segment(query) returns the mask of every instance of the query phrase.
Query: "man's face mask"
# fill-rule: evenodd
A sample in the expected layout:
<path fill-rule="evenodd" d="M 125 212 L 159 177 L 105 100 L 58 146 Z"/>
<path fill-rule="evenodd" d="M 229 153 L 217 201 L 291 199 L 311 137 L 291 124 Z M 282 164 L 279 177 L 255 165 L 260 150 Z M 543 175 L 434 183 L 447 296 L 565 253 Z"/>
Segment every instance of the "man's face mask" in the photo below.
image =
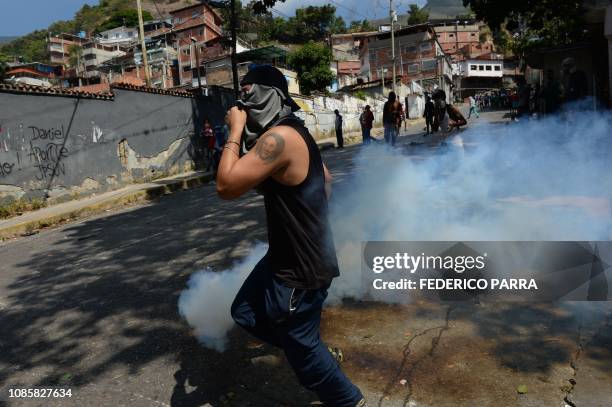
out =
<path fill-rule="evenodd" d="M 258 137 L 262 135 L 274 122 L 283 117 L 291 114 L 291 108 L 284 104 L 285 98 L 281 91 L 274 87 L 256 84 L 252 84 L 249 90 L 243 90 L 237 103 L 238 106 L 247 112 L 247 121 L 244 132 L 245 146 L 247 150 L 253 147 Z"/>

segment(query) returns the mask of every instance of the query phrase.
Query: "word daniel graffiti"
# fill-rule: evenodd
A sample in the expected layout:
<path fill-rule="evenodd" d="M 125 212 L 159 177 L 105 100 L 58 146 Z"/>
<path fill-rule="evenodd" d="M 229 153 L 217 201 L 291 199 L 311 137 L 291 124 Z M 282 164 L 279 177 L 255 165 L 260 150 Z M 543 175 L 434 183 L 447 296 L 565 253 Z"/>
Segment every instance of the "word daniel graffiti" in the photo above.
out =
<path fill-rule="evenodd" d="M 39 139 L 44 140 L 61 140 L 65 138 L 64 129 L 62 124 L 61 128 L 39 128 L 35 126 L 29 126 L 28 128 L 32 130 L 32 137 L 31 142 Z"/>

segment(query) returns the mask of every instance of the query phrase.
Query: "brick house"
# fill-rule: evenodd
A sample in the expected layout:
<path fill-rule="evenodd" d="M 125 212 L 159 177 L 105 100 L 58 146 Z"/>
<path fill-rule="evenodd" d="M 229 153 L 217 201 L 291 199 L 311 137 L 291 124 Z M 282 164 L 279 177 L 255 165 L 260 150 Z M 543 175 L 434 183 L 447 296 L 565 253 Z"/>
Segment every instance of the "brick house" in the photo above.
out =
<path fill-rule="evenodd" d="M 193 86 L 197 78 L 196 66 L 202 65 L 201 61 L 212 58 L 223 53 L 223 48 L 220 43 L 222 39 L 222 18 L 216 11 L 207 4 L 199 3 L 171 11 L 173 28 L 171 32 L 174 43 L 174 47 L 178 52 L 178 62 L 179 84 Z M 200 61 L 196 61 L 196 46 L 200 55 Z"/>
<path fill-rule="evenodd" d="M 452 86 L 452 70 L 450 59 L 441 46 L 436 37 L 436 33 L 431 25 L 427 23 L 404 28 L 395 31 L 396 74 L 403 84 L 407 84 L 414 81 L 424 89 L 430 91 L 436 88 L 444 89 L 449 97 Z M 393 65 L 391 47 L 391 36 L 390 31 L 369 36 L 362 41 L 360 53 L 360 61 L 361 65 L 360 76 L 372 81 L 384 78 L 385 82 L 391 81 Z"/>

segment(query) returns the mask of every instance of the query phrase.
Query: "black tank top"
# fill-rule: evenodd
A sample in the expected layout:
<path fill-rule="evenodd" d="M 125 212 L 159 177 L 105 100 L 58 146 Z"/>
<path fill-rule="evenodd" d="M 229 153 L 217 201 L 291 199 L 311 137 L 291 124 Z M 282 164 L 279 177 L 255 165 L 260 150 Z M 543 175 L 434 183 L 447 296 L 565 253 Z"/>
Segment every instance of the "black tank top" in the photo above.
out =
<path fill-rule="evenodd" d="M 262 183 L 261 188 L 264 196 L 268 230 L 269 250 L 267 255 L 275 273 L 288 287 L 302 289 L 317 289 L 329 286 L 333 278 L 339 275 L 334 243 L 328 216 L 328 207 L 324 184 L 325 183 L 323 165 L 318 146 L 301 120 L 289 118 L 275 124 L 290 126 L 298 132 L 305 142 L 309 153 L 309 166 L 307 176 L 303 182 L 295 186 L 287 186 L 269 178 Z"/>

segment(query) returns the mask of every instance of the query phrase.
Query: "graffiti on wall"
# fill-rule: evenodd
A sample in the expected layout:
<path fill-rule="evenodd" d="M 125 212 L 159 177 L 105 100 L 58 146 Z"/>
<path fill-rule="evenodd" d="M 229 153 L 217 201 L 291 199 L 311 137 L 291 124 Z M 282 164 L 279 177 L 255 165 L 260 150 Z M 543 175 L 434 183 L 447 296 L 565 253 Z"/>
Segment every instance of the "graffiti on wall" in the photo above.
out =
<path fill-rule="evenodd" d="M 21 123 L 16 129 L 11 132 L 11 128 L 0 124 L 0 177 L 5 177 L 19 171 L 30 169 L 34 170 L 34 178 L 38 181 L 46 181 L 53 177 L 67 174 L 64 159 L 70 155 L 67 145 L 68 136 L 63 125 L 56 127 L 40 127 L 36 125 L 28 125 Z"/>

